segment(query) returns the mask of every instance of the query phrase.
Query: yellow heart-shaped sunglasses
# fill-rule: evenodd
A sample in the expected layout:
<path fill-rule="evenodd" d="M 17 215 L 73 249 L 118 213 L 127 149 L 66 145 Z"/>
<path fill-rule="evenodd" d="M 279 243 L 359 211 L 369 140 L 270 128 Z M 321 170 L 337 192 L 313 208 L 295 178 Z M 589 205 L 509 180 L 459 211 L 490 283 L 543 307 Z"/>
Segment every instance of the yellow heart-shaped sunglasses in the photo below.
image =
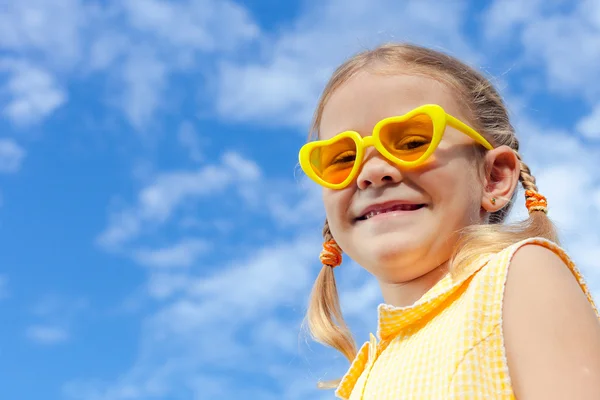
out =
<path fill-rule="evenodd" d="M 439 144 L 448 125 L 467 135 L 490 151 L 493 147 L 484 137 L 472 128 L 449 114 L 440 105 L 429 104 L 418 107 L 402 116 L 395 116 L 383 119 L 375 125 L 371 136 L 362 137 L 357 131 L 345 131 L 329 139 L 309 142 L 300 149 L 299 156 L 300 165 L 304 172 L 318 184 L 331 189 L 341 189 L 349 185 L 356 177 L 361 167 L 365 150 L 368 146 L 373 146 L 388 160 L 401 167 L 415 167 L 424 163 L 434 152 Z"/>

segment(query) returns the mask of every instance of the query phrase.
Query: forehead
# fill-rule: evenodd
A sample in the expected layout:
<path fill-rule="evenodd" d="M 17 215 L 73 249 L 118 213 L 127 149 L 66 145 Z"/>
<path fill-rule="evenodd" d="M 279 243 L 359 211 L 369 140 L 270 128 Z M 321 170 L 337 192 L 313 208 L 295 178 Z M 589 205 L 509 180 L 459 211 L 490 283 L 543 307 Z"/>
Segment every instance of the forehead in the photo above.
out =
<path fill-rule="evenodd" d="M 367 72 L 360 72 L 334 91 L 324 108 L 319 129 L 321 139 L 326 139 L 346 130 L 354 130 L 364 135 L 368 135 L 379 120 L 390 116 L 401 115 L 421 105 L 428 104 L 437 104 L 441 106 L 449 113 L 463 119 L 457 96 L 448 86 L 435 79 L 418 75 L 394 74 L 378 74 Z"/>

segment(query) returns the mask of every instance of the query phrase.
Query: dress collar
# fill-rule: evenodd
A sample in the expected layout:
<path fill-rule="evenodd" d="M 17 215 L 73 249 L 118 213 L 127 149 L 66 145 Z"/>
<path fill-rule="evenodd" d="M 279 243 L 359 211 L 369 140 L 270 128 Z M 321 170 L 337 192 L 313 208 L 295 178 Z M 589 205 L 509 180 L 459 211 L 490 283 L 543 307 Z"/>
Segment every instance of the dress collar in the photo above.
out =
<path fill-rule="evenodd" d="M 397 307 L 386 304 L 380 304 L 378 307 L 378 328 L 377 335 L 380 340 L 386 341 L 397 335 L 400 331 L 436 311 L 443 302 L 460 288 L 465 281 L 469 279 L 489 261 L 491 255 L 482 255 L 473 260 L 468 266 L 457 272 L 447 274 L 441 279 L 417 301 L 413 305 L 402 307 Z"/>

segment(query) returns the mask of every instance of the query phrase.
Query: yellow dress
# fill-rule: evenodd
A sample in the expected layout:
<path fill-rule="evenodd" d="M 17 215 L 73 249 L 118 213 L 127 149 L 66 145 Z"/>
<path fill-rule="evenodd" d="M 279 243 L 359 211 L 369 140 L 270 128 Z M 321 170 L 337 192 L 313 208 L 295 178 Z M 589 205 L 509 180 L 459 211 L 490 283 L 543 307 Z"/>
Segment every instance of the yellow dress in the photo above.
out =
<path fill-rule="evenodd" d="M 510 260 L 517 249 L 526 244 L 536 243 L 552 250 L 567 264 L 595 309 L 594 302 L 580 273 L 564 251 L 553 243 L 544 239 L 532 238 L 515 244 L 496 254 L 482 256 L 454 277 L 447 275 L 414 304 L 407 307 L 379 306 L 378 340 L 373 336 L 362 346 L 336 391 L 336 397 L 349 400 L 425 399 L 429 400 L 470 399 L 514 399 L 503 342 L 502 321 L 503 294 Z"/>

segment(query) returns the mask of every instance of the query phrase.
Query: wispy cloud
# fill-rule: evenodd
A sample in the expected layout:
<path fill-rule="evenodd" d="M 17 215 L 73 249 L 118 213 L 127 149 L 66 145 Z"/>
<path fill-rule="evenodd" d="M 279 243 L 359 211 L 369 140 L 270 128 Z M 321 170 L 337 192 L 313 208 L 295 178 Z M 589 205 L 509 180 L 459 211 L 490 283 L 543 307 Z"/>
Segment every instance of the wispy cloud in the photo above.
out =
<path fill-rule="evenodd" d="M 21 167 L 21 165 L 26 153 L 24 149 L 13 139 L 0 139 L 0 173 L 13 173 L 18 171 Z"/>
<path fill-rule="evenodd" d="M 17 2 L 1 1 L 2 12 L 0 16 L 0 49 L 5 51 L 0 58 L 0 72 L 8 73 L 8 78 L 2 90 L 9 95 L 7 99 L 1 98 L 3 114 L 19 125 L 27 125 L 40 122 L 66 103 L 69 96 L 60 82 L 59 75 L 73 67 L 80 59 L 82 55 L 83 22 L 86 8 L 77 0 L 63 0 L 50 4 L 42 0 L 26 0 Z"/>
<path fill-rule="evenodd" d="M 501 42 L 501 43 L 510 41 L 517 32 L 516 28 L 526 23 L 531 19 L 537 17 L 541 11 L 542 7 L 550 5 L 552 2 L 544 2 L 540 0 L 532 0 L 525 3 L 517 0 L 492 1 L 484 14 L 484 18 L 483 32 L 487 39 L 491 41 Z"/>
<path fill-rule="evenodd" d="M 43 0 L 27 0 L 15 2 L 8 0 L 1 1 L 2 9 L 0 16 L 0 47 L 21 55 L 38 61 L 45 60 L 53 67 L 61 69 L 75 64 L 80 58 L 82 54 L 82 30 L 85 26 L 88 15 L 88 10 L 80 0 L 59 0 L 51 4 Z"/>
<path fill-rule="evenodd" d="M 41 325 L 32 325 L 27 328 L 26 333 L 27 338 L 34 342 L 44 345 L 52 345 L 64 342 L 69 338 L 69 335 L 65 328 L 55 326 Z"/>
<path fill-rule="evenodd" d="M 176 3 L 158 0 L 129 0 L 124 2 L 124 7 L 132 27 L 156 37 L 160 44 L 177 47 L 186 50 L 193 50 L 214 51 L 220 48 L 231 49 L 236 47 L 239 43 L 256 38 L 259 33 L 259 28 L 252 20 L 248 12 L 243 6 L 231 1 L 201 0 L 190 0 Z"/>
<path fill-rule="evenodd" d="M 5 85 L 4 90 L 10 94 L 11 98 L 3 109 L 3 114 L 18 124 L 25 124 L 38 122 L 64 104 L 67 96 L 63 89 L 57 83 L 53 75 L 44 69 L 28 63 L 28 62 L 9 60 L 0 61 L 0 71 L 4 70 L 9 71 L 10 77 Z"/>
<path fill-rule="evenodd" d="M 124 84 L 127 89 L 123 95 L 122 101 L 122 105 L 128 118 L 134 126 L 141 128 L 148 122 L 151 116 L 161 103 L 160 98 L 165 86 L 168 72 L 164 61 L 159 58 L 154 50 L 149 46 L 142 46 L 137 48 L 129 54 L 122 71 L 122 77 Z"/>
<path fill-rule="evenodd" d="M 222 63 L 219 71 L 217 99 L 217 110 L 222 116 L 233 117 L 243 121 L 292 126 L 307 126 L 318 94 L 336 64 L 340 62 L 351 52 L 356 52 L 381 41 L 413 41 L 445 47 L 470 60 L 479 58 L 467 44 L 461 28 L 465 17 L 465 2 L 459 1 L 444 3 L 429 1 L 412 2 L 376 1 L 359 0 L 350 2 L 338 0 L 311 2 L 290 29 L 271 39 L 265 53 L 258 62 Z M 400 23 L 397 16 L 402 16 Z"/>
<path fill-rule="evenodd" d="M 291 184 L 288 182 L 283 183 L 269 182 L 265 184 L 265 190 L 258 192 L 263 194 L 259 199 L 254 199 L 246 196 L 247 201 L 251 203 L 255 202 L 257 208 L 263 209 L 270 214 L 271 218 L 279 225 L 286 229 L 294 227 L 310 226 L 317 222 L 324 222 L 325 216 L 322 200 L 322 189 L 308 181 L 307 177 Z M 278 186 L 278 191 L 268 192 L 267 187 Z"/>
<path fill-rule="evenodd" d="M 202 149 L 204 144 L 206 146 L 206 139 L 202 140 L 200 135 L 197 132 L 192 123 L 188 121 L 184 121 L 180 125 L 177 136 L 179 142 L 181 146 L 188 154 L 190 159 L 195 162 L 199 162 L 203 160 Z"/>
<path fill-rule="evenodd" d="M 299 237 L 292 241 L 277 241 L 255 251 L 246 259 L 232 260 L 213 268 L 202 266 L 198 273 L 153 275 L 152 293 L 159 294 L 159 298 L 166 299 L 165 288 L 169 291 L 169 299 L 153 314 L 149 316 L 144 325 L 140 354 L 132 369 L 114 384 L 93 388 L 81 383 L 70 384 L 67 389 L 73 399 L 125 399 L 124 388 L 137 388 L 135 398 L 150 398 L 154 396 L 176 396 L 184 391 L 194 396 L 215 396 L 220 390 L 228 395 L 256 393 L 262 398 L 277 397 L 277 393 L 259 383 L 240 386 L 235 384 L 237 374 L 272 376 L 276 387 L 287 384 L 274 381 L 282 372 L 271 363 L 281 363 L 279 351 L 285 352 L 284 360 L 294 356 L 298 347 L 299 315 L 286 316 L 302 298 L 311 283 L 311 267 L 317 261 L 319 238 Z M 213 393 L 206 393 L 207 388 L 193 383 L 214 378 L 222 382 Z M 263 346 L 265 340 L 277 346 Z M 73 390 L 84 386 L 88 391 Z M 215 271 L 207 276 L 201 271 Z M 306 386 L 312 386 L 313 382 L 306 382 Z M 216 371 L 225 372 L 215 376 Z M 271 340 L 270 335 L 278 337 Z M 160 286 L 163 290 L 155 291 Z"/>
<path fill-rule="evenodd" d="M 190 0 L 176 3 L 158 0 L 145 1 L 137 0 L 129 0 L 122 3 L 127 22 L 122 31 L 121 37 L 130 38 L 127 42 L 133 43 L 138 34 L 151 41 L 145 47 L 133 46 L 127 48 L 126 59 L 121 77 L 125 84 L 122 104 L 129 119 L 137 128 L 147 126 L 153 114 L 165 106 L 163 97 L 166 84 L 170 77 L 176 74 L 188 71 L 197 66 L 203 55 L 230 51 L 259 36 L 259 29 L 244 8 L 233 2 L 210 0 Z M 116 58 L 111 55 L 102 59 L 107 60 Z"/>
<path fill-rule="evenodd" d="M 572 95 L 582 95 L 588 100 L 596 99 L 600 93 L 600 85 L 590 84 L 596 80 L 597 66 L 600 62 L 600 54 L 597 50 L 600 45 L 600 6 L 597 1 L 587 0 L 571 3 L 567 6 L 565 2 L 542 2 L 537 0 L 525 3 L 514 1 L 496 1 L 491 4 L 483 21 L 490 41 L 508 40 L 516 36 L 525 50 L 520 54 L 520 63 L 534 68 L 534 74 L 538 75 L 541 67 L 544 79 L 543 86 L 557 92 Z M 531 73 L 524 78 L 534 77 Z"/>
<path fill-rule="evenodd" d="M 25 335 L 28 339 L 36 343 L 46 345 L 50 345 L 62 343 L 68 341 L 71 337 L 70 328 L 80 313 L 87 309 L 89 303 L 84 299 L 70 299 L 63 296 L 53 294 L 44 296 L 32 307 L 32 318 L 33 322 L 26 328 Z"/>
<path fill-rule="evenodd" d="M 171 246 L 155 249 L 139 249 L 134 252 L 134 258 L 139 264 L 154 267 L 188 267 L 194 264 L 199 257 L 208 250 L 210 246 L 208 242 L 204 239 L 186 238 L 180 242 Z"/>
<path fill-rule="evenodd" d="M 220 164 L 204 166 L 197 170 L 189 171 L 178 171 L 159 174 L 151 183 L 139 191 L 137 205 L 114 213 L 110 217 L 109 226 L 98 236 L 98 243 L 106 249 L 117 249 L 139 235 L 145 226 L 155 227 L 166 223 L 170 218 L 175 210 L 182 206 L 185 202 L 194 201 L 207 196 L 212 196 L 223 191 L 235 183 L 243 182 L 247 183 L 257 179 L 261 174 L 259 167 L 253 162 L 247 160 L 235 153 L 226 153 L 221 158 Z"/>
<path fill-rule="evenodd" d="M 18 2 L 3 2 L 3 12 L 0 16 L 0 47 L 11 51 L 15 56 L 14 60 L 0 59 L 0 65 L 10 66 L 12 77 L 5 89 L 11 94 L 3 113 L 18 123 L 29 123 L 42 120 L 67 101 L 69 95 L 58 83 L 59 77 L 74 75 L 78 78 L 85 77 L 92 73 L 103 73 L 108 75 L 109 88 L 120 92 L 117 102 L 132 125 L 140 129 L 147 126 L 155 112 L 165 106 L 163 94 L 169 79 L 175 74 L 190 70 L 203 62 L 202 55 L 214 53 L 226 53 L 258 37 L 261 31 L 243 7 L 231 1 L 203 0 L 188 0 L 180 2 L 127 0 L 113 5 L 88 3 L 81 0 L 61 0 L 51 6 L 40 0 L 26 0 Z M 145 45 L 139 45 L 141 37 Z"/>
<path fill-rule="evenodd" d="M 600 140 L 600 103 L 597 103 L 593 108 L 590 114 L 584 117 L 577 123 L 576 128 L 581 134 L 590 139 Z"/>

